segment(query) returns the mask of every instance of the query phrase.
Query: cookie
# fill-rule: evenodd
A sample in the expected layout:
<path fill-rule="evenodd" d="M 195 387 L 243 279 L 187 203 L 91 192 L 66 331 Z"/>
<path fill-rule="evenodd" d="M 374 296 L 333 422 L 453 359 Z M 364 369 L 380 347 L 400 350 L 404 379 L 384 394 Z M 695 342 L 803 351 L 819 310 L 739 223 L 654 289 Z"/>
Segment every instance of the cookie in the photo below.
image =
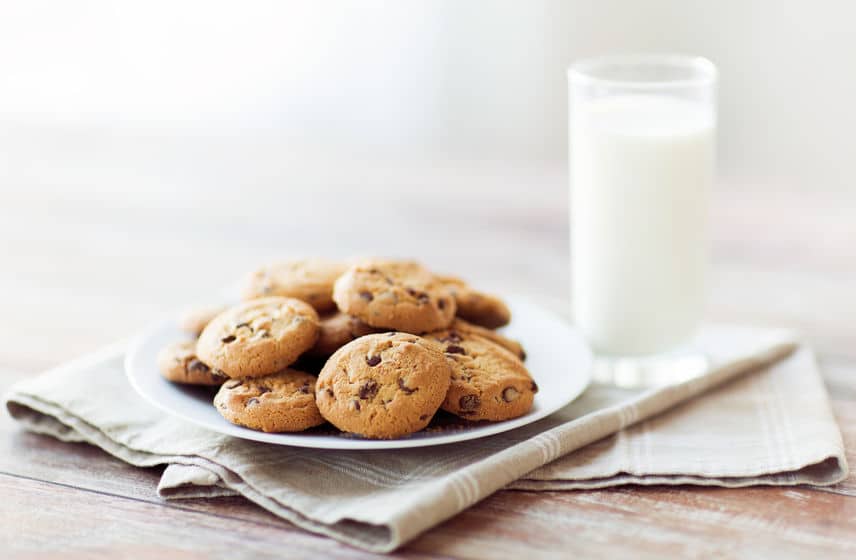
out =
<path fill-rule="evenodd" d="M 448 330 L 427 335 L 427 339 L 440 344 L 452 369 L 451 385 L 442 405 L 444 410 L 470 420 L 502 421 L 520 416 L 529 411 L 532 405 L 537 386 L 523 363 L 506 349 L 480 336 L 459 331 Z"/>
<path fill-rule="evenodd" d="M 472 324 L 460 318 L 456 318 L 448 329 L 453 332 L 465 333 L 477 335 L 487 339 L 504 348 L 516 356 L 522 361 L 526 359 L 526 354 L 521 344 L 515 340 L 507 337 L 494 330 L 489 329 Z"/>
<path fill-rule="evenodd" d="M 438 281 L 444 284 L 452 293 L 457 305 L 456 315 L 471 323 L 490 329 L 496 329 L 509 323 L 511 319 L 511 312 L 505 303 L 498 297 L 475 290 L 460 278 L 449 276 L 437 276 Z"/>
<path fill-rule="evenodd" d="M 452 322 L 456 308 L 454 298 L 444 285 L 436 281 L 431 273 L 416 262 L 375 259 L 369 259 L 352 266 L 335 282 L 333 298 L 340 310 L 375 328 L 395 330 L 417 334 L 445 328 Z"/>
<path fill-rule="evenodd" d="M 320 318 L 320 334 L 317 342 L 309 352 L 311 356 L 327 358 L 340 348 L 349 342 L 364 335 L 377 333 L 378 329 L 373 328 L 356 318 L 340 312 L 335 312 Z"/>
<path fill-rule="evenodd" d="M 322 259 L 299 259 L 270 263 L 250 273 L 246 279 L 242 291 L 242 299 L 247 300 L 271 296 L 280 296 L 297 298 L 311 304 L 320 314 L 335 309 L 332 294 L 334 282 L 346 269 L 346 264 Z"/>
<path fill-rule="evenodd" d="M 437 345 L 411 334 L 391 332 L 364 336 L 349 343 L 335 352 L 327 362 L 318 378 L 316 400 L 322 416 L 341 430 L 376 439 L 389 439 L 409 435 L 426 427 L 444 399 L 449 387 L 451 372 L 450 365 Z"/>
<path fill-rule="evenodd" d="M 315 392 L 316 378 L 308 373 L 292 369 L 261 377 L 229 380 L 223 384 L 214 398 L 214 405 L 220 414 L 229 422 L 249 428 L 266 432 L 295 432 L 304 430 L 325 423 L 315 403 Z"/>
<path fill-rule="evenodd" d="M 248 301 L 227 310 L 216 317 L 205 327 L 198 340 L 196 349 L 198 357 L 211 368 L 219 370 L 230 378 L 257 377 L 277 372 L 292 364 L 303 353 L 314 345 L 319 334 L 318 315 L 310 305 L 300 300 L 282 297 L 271 297 Z"/>
<path fill-rule="evenodd" d="M 208 306 L 202 306 L 185 309 L 178 317 L 178 324 L 180 329 L 196 337 L 198 337 L 210 321 L 229 307 L 225 305 L 210 305 Z"/>
<path fill-rule="evenodd" d="M 163 377 L 170 381 L 185 384 L 218 386 L 229 378 L 211 370 L 208 366 L 197 358 L 195 351 L 195 341 L 183 341 L 171 344 L 160 351 L 157 357 L 158 367 Z"/>

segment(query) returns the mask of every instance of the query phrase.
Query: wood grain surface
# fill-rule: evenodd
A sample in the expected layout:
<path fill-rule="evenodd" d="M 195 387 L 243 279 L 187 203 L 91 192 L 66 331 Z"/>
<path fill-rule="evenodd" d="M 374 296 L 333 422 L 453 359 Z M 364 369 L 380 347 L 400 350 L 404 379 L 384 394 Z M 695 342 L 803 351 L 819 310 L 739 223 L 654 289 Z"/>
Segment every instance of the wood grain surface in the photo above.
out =
<path fill-rule="evenodd" d="M 298 153 L 274 138 L 197 138 L 67 127 L 50 131 L 9 125 L 0 140 L 0 391 L 19 379 L 134 333 L 147 323 L 186 304 L 212 300 L 250 267 L 269 256 L 379 254 L 417 256 L 436 269 L 453 271 L 487 288 L 523 293 L 546 302 L 569 302 L 566 175 L 563 166 L 515 162 L 432 161 L 399 155 L 380 160 L 357 154 Z M 856 475 L 834 487 L 724 489 L 681 487 L 635 487 L 569 492 L 500 492 L 425 534 L 398 552 L 401 557 L 560 557 L 853 557 L 856 552 Z M 284 557 L 364 558 L 370 554 L 297 529 L 239 498 L 164 502 L 154 493 L 160 470 L 132 468 L 87 445 L 62 442 L 21 431 L 4 412 L 0 416 L 0 538 L 3 558 L 187 558 Z M 714 196 L 709 319 L 797 327 L 817 349 L 851 464 L 856 463 L 856 261 L 854 255 L 856 191 L 780 191 L 758 182 L 723 181 Z"/>

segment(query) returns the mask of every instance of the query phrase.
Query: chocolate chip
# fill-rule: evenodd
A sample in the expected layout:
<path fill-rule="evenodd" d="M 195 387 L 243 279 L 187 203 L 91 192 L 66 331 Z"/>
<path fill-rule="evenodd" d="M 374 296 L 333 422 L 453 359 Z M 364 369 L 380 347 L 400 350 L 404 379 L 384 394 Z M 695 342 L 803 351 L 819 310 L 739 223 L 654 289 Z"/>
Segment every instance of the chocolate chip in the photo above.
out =
<path fill-rule="evenodd" d="M 519 357 L 521 361 L 525 361 L 527 356 L 526 351 L 521 348 Z"/>
<path fill-rule="evenodd" d="M 452 344 L 452 345 L 447 346 L 446 350 L 445 351 L 446 353 L 455 354 L 466 354 L 465 349 L 460 346 Z"/>
<path fill-rule="evenodd" d="M 442 342 L 461 342 L 463 339 L 461 335 L 456 331 L 452 330 L 453 331 L 449 331 L 448 335 L 440 340 Z"/>
<path fill-rule="evenodd" d="M 229 335 L 221 339 L 221 342 L 226 343 L 230 343 L 236 340 L 236 336 L 234 335 Z"/>
<path fill-rule="evenodd" d="M 228 389 L 233 389 L 238 387 L 242 385 L 244 381 L 240 380 L 232 380 L 234 381 L 227 382 L 224 386 Z"/>
<path fill-rule="evenodd" d="M 257 398 L 253 397 L 254 398 L 251 398 L 247 401 L 245 406 L 249 406 L 258 404 L 259 402 L 259 400 Z"/>
<path fill-rule="evenodd" d="M 532 389 L 533 393 L 537 393 L 539 390 L 539 388 L 537 384 L 533 381 L 531 383 L 531 391 Z"/>
<path fill-rule="evenodd" d="M 357 411 L 361 410 L 361 406 L 359 401 L 355 399 L 351 401 L 351 406 Z"/>
<path fill-rule="evenodd" d="M 426 414 L 422 414 L 424 415 L 420 415 L 419 419 L 423 421 L 427 419 L 429 416 Z"/>
<path fill-rule="evenodd" d="M 425 303 L 431 300 L 427 293 L 417 290 L 411 287 L 407 287 L 406 292 L 411 296 L 417 299 L 420 303 Z"/>
<path fill-rule="evenodd" d="M 514 387 L 506 387 L 502 393 L 502 397 L 505 402 L 511 402 L 515 400 L 520 396 L 520 392 Z"/>
<path fill-rule="evenodd" d="M 360 386 L 359 391 L 359 399 L 371 399 L 377 395 L 379 388 L 377 382 L 372 379 L 368 379 Z"/>
<path fill-rule="evenodd" d="M 304 394 L 309 394 L 310 390 L 309 389 L 309 384 L 305 383 L 298 388 L 298 391 Z"/>
<path fill-rule="evenodd" d="M 471 412 L 477 410 L 481 405 L 480 398 L 476 395 L 463 395 L 459 400 L 459 406 L 462 412 Z"/>
<path fill-rule="evenodd" d="M 327 388 L 326 390 L 326 394 L 330 397 L 334 397 L 334 393 L 332 389 L 331 388 Z"/>
<path fill-rule="evenodd" d="M 264 394 L 272 391 L 271 390 L 269 387 L 262 385 L 261 384 L 258 388 L 259 394 Z"/>
<path fill-rule="evenodd" d="M 404 381 L 403 378 L 399 378 L 398 381 L 398 385 L 401 390 L 407 395 L 409 395 L 419 390 L 418 389 L 412 389 L 406 386 Z"/>
<path fill-rule="evenodd" d="M 438 307 L 440 310 L 444 310 L 446 306 L 446 300 L 443 298 L 439 298 L 437 302 Z"/>
<path fill-rule="evenodd" d="M 186 370 L 189 372 L 209 372 L 209 367 L 198 359 L 192 359 L 187 365 Z"/>
<path fill-rule="evenodd" d="M 359 296 L 367 301 L 371 301 L 375 298 L 374 297 L 371 292 L 367 291 L 360 291 Z"/>
<path fill-rule="evenodd" d="M 213 377 L 211 378 L 220 379 L 227 379 L 228 377 L 225 373 L 220 370 L 216 369 L 211 369 L 209 374 Z"/>
<path fill-rule="evenodd" d="M 256 332 L 256 336 L 260 338 L 268 338 L 271 336 L 268 330 L 264 329 L 262 329 Z"/>
<path fill-rule="evenodd" d="M 243 327 L 245 327 L 251 330 L 252 332 L 252 328 L 248 322 L 242 322 L 244 323 L 237 324 L 234 328 L 234 330 L 237 330 Z"/>
<path fill-rule="evenodd" d="M 382 360 L 380 355 L 374 355 L 372 356 L 367 356 L 366 361 L 368 365 L 372 367 L 376 366 L 381 363 Z"/>

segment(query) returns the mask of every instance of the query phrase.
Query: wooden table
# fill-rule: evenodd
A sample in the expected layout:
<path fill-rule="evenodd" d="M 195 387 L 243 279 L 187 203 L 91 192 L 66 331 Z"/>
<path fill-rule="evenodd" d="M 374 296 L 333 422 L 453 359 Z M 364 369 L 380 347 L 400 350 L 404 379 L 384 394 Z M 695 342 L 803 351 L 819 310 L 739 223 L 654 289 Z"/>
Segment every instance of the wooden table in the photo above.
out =
<path fill-rule="evenodd" d="M 569 299 L 565 170 L 561 164 L 416 159 L 393 154 L 382 161 L 365 155 L 330 156 L 294 151 L 276 138 L 209 138 L 97 129 L 8 126 L 0 140 L 0 387 L 133 333 L 154 318 L 190 302 L 205 302 L 264 257 L 286 254 L 395 254 L 419 256 L 435 268 L 455 271 L 488 288 L 521 292 L 546 299 Z M 582 557 L 743 556 L 852 557 L 856 550 L 856 475 L 835 487 L 725 489 L 682 487 L 623 487 L 598 491 L 544 492 L 502 491 L 420 537 L 399 552 L 404 557 L 495 557 L 578 556 Z M 4 558 L 176 557 L 307 556 L 359 558 L 369 554 L 298 529 L 238 498 L 162 502 L 154 493 L 161 469 L 135 469 L 88 445 L 64 443 L 20 430 L 4 413 L 0 414 L 0 537 Z M 852 464 L 856 463 L 856 250 L 856 192 L 825 192 L 821 186 L 785 189 L 756 182 L 724 181 L 715 194 L 709 318 L 801 328 L 817 351 Z"/>

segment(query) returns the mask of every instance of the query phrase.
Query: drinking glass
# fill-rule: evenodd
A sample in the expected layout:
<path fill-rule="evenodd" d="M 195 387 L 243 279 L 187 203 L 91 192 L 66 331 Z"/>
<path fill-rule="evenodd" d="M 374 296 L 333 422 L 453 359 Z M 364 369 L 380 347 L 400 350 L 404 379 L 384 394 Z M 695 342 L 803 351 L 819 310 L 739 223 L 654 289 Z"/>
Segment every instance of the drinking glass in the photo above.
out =
<path fill-rule="evenodd" d="M 597 355 L 596 377 L 622 385 L 662 384 L 699 374 L 706 368 L 705 356 L 693 349 L 691 341 L 703 317 L 708 246 L 708 198 L 714 175 L 715 157 L 717 72 L 713 64 L 704 58 L 676 55 L 626 55 L 582 60 L 569 67 L 569 133 L 572 294 L 574 318 Z"/>

